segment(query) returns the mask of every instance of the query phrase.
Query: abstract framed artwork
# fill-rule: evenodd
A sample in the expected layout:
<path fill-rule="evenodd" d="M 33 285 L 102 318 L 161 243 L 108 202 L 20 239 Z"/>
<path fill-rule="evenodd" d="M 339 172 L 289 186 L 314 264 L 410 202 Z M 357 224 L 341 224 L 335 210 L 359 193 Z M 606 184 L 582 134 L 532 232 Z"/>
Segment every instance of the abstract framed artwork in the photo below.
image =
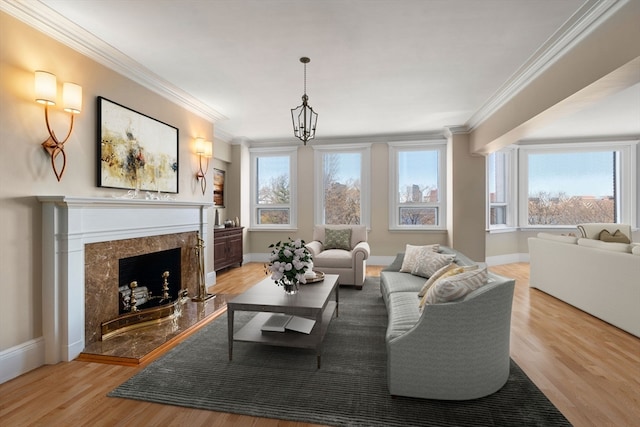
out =
<path fill-rule="evenodd" d="M 214 168 L 213 191 L 213 201 L 215 207 L 224 207 L 224 198 L 225 176 L 225 171 L 218 169 Z"/>
<path fill-rule="evenodd" d="M 178 153 L 179 129 L 102 97 L 98 97 L 98 178 L 98 187 L 105 187 L 171 193 L 178 193 L 179 172 L 178 167 Z"/>

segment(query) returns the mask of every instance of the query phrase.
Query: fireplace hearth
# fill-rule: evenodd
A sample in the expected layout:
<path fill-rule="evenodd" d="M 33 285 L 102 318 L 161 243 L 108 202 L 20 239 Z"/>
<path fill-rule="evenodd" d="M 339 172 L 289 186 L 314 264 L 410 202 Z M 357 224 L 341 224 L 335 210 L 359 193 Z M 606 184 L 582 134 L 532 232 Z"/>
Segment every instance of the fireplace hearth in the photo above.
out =
<path fill-rule="evenodd" d="M 100 324 L 119 315 L 119 301 L 117 289 L 118 277 L 118 259 L 177 247 L 188 248 L 181 253 L 181 288 L 187 290 L 190 296 L 198 294 L 198 262 L 193 249 L 198 243 L 197 236 L 208 242 L 207 213 L 213 204 L 208 202 L 53 196 L 39 196 L 38 200 L 42 203 L 42 309 L 45 364 L 74 360 L 92 342 L 100 342 Z M 205 265 L 205 277 L 216 277 L 210 265 Z M 204 253 L 207 264 L 212 263 Z"/>

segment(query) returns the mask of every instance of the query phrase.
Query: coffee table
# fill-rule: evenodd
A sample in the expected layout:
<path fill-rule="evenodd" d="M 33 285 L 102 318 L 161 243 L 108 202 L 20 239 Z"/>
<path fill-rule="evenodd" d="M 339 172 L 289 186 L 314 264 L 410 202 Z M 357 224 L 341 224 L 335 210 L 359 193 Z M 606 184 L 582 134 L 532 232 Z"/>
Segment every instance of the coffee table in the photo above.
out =
<path fill-rule="evenodd" d="M 227 302 L 229 360 L 232 361 L 234 341 L 243 342 L 255 342 L 269 345 L 300 348 L 315 349 L 317 357 L 317 368 L 321 367 L 321 358 L 322 342 L 334 312 L 338 317 L 339 294 L 338 275 L 325 274 L 324 280 L 314 283 L 300 285 L 298 293 L 294 295 L 286 295 L 283 289 L 277 286 L 271 278 L 266 278 L 243 293 Z M 286 330 L 285 332 L 262 331 L 262 327 L 274 312 L 314 319 L 316 323 L 309 334 Z M 234 332 L 234 311 L 245 311 L 260 312 L 238 331 Z M 335 292 L 335 301 L 330 301 L 330 295 Z"/>

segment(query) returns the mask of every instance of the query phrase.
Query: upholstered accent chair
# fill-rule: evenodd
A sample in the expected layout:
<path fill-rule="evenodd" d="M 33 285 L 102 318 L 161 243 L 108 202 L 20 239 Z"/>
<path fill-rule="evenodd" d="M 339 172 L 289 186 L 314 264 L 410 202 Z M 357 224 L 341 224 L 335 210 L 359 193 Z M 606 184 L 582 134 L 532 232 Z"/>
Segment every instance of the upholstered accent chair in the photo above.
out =
<path fill-rule="evenodd" d="M 370 247 L 367 241 L 367 229 L 365 225 L 315 225 L 313 233 L 313 240 L 306 245 L 313 257 L 314 269 L 329 274 L 339 274 L 339 285 L 353 285 L 358 289 L 362 289 L 366 273 L 366 262 L 370 255 Z"/>

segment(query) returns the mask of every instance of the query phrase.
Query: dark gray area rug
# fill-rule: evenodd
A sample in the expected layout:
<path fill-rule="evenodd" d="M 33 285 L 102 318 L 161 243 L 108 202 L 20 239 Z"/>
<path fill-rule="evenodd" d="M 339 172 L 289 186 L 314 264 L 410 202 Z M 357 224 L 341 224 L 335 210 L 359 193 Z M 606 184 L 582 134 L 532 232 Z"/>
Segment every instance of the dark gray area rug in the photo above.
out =
<path fill-rule="evenodd" d="M 439 401 L 390 396 L 386 385 L 386 351 L 384 338 L 387 321 L 386 311 L 380 295 L 378 278 L 368 278 L 362 291 L 349 288 L 340 288 L 340 317 L 333 319 L 325 338 L 321 369 L 316 369 L 316 355 L 312 350 L 279 348 L 250 343 L 234 343 L 234 361 L 228 362 L 227 331 L 227 315 L 215 320 L 114 390 L 108 396 L 254 416 L 338 426 L 564 426 L 571 425 L 565 418 L 512 360 L 509 381 L 502 389 L 490 396 L 468 401 Z M 250 319 L 253 314 L 236 311 L 236 327 Z M 274 292 L 283 291 L 274 285 Z"/>

